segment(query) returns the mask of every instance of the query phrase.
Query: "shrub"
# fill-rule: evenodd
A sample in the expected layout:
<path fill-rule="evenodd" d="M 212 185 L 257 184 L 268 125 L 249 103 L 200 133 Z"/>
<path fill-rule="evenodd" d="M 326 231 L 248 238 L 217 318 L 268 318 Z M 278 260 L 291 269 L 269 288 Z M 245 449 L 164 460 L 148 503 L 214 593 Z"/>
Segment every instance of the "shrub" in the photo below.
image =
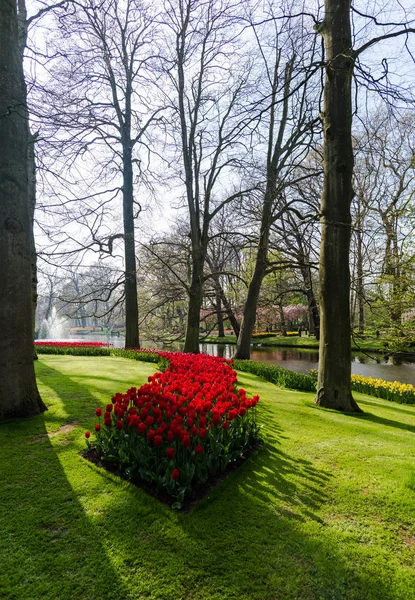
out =
<path fill-rule="evenodd" d="M 161 359 L 157 350 L 147 349 L 117 349 L 113 348 L 115 349 L 111 349 L 111 355 L 130 359 L 142 361 L 146 362 L 159 363 Z"/>
<path fill-rule="evenodd" d="M 168 368 L 149 377 L 148 382 L 138 389 L 133 388 L 113 396 L 103 415 L 103 425 L 100 421 L 95 428 L 96 439 L 95 448 L 101 459 L 117 465 L 121 471 L 134 480 L 143 480 L 163 489 L 175 500 L 173 507 L 180 508 L 186 495 L 207 481 L 209 477 L 223 470 L 257 442 L 258 430 L 255 418 L 255 407 L 260 397 L 247 398 L 245 390 L 236 388 L 236 374 L 229 361 L 212 356 L 160 352 L 159 356 L 167 362 Z M 90 432 L 86 432 L 87 445 L 91 447 Z M 97 416 L 101 418 L 102 410 L 97 408 Z"/>
<path fill-rule="evenodd" d="M 39 354 L 79 355 L 84 356 L 110 356 L 111 350 L 105 343 L 99 342 L 62 342 L 36 341 L 35 344 L 36 349 Z"/>
<path fill-rule="evenodd" d="M 38 341 L 34 343 L 39 354 L 56 354 L 86 356 L 115 356 L 148 362 L 159 363 L 161 360 L 157 350 L 145 349 L 130 349 L 126 350 L 113 348 L 109 345 L 102 342 L 46 342 Z"/>
<path fill-rule="evenodd" d="M 303 391 L 315 392 L 315 380 L 309 375 L 298 373 L 279 367 L 269 364 L 263 363 L 256 361 L 235 359 L 233 363 L 236 369 L 240 371 L 247 372 L 257 375 L 270 382 L 282 387 Z"/>

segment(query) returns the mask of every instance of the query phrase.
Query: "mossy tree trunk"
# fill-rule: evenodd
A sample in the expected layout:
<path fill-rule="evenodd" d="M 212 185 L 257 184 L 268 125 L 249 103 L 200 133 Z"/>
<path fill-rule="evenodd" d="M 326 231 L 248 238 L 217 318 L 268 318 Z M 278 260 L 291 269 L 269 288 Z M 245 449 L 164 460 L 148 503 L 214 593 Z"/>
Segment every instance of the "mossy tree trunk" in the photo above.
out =
<path fill-rule="evenodd" d="M 46 408 L 39 395 L 34 372 L 33 350 L 32 296 L 31 223 L 29 197 L 28 149 L 29 135 L 26 93 L 18 34 L 16 2 L 12 0 L 0 0 L 0 149 L 0 244 L 0 283 L 1 287 L 0 320 L 2 324 L 2 334 L 0 338 L 0 419 L 26 417 L 43 412 Z"/>
<path fill-rule="evenodd" d="M 351 347 L 350 324 L 350 278 L 349 263 L 351 228 L 352 177 L 354 162 L 351 133 L 352 119 L 352 105 L 351 84 L 354 65 L 350 21 L 351 0 L 325 0 L 325 18 L 321 27 L 326 53 L 326 74 L 324 92 L 324 179 L 321 206 L 320 288 L 320 348 L 318 382 L 316 402 L 319 406 L 350 412 L 361 412 L 351 393 Z"/>

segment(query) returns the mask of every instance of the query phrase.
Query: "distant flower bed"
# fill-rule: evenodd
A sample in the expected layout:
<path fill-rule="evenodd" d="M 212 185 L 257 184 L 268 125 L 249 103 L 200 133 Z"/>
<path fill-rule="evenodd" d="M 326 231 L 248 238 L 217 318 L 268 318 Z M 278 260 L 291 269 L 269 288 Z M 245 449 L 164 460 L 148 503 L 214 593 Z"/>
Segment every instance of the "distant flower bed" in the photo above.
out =
<path fill-rule="evenodd" d="M 287 336 L 291 337 L 298 336 L 298 332 L 296 331 L 287 331 L 285 334 L 286 337 Z M 281 332 L 275 335 L 278 335 L 283 336 L 284 334 Z"/>
<path fill-rule="evenodd" d="M 260 339 L 264 338 L 275 337 L 276 333 L 268 332 L 260 332 L 252 334 L 252 338 L 255 339 Z"/>
<path fill-rule="evenodd" d="M 109 345 L 102 342 L 58 342 L 38 340 L 34 342 L 36 349 L 39 354 L 79 355 L 80 356 L 109 356 L 111 353 L 111 349 L 107 346 Z"/>
<path fill-rule="evenodd" d="M 174 507 L 180 508 L 186 495 L 203 484 L 212 476 L 223 470 L 257 442 L 258 432 L 255 416 L 255 409 L 259 396 L 249 398 L 244 390 L 237 388 L 237 378 L 230 361 L 201 354 L 197 355 L 160 351 L 159 355 L 167 367 L 165 372 L 157 372 L 139 389 L 131 388 L 124 394 L 116 393 L 104 410 L 98 408 L 96 413 L 100 420 L 95 427 L 96 440 L 94 444 L 90 441 L 90 432 L 86 432 L 87 443 L 90 448 L 94 446 L 101 460 L 117 465 L 129 478 L 148 482 L 165 491 L 175 500 Z"/>
<path fill-rule="evenodd" d="M 43 340 L 35 340 L 35 346 L 39 346 L 60 347 L 107 347 L 108 344 L 101 342 L 72 342 L 66 341 L 62 342 Z"/>
<path fill-rule="evenodd" d="M 410 384 L 406 384 L 395 381 L 391 382 L 379 379 L 357 375 L 352 375 L 352 389 L 359 392 L 371 395 L 391 401 L 406 404 L 415 404 L 415 387 Z"/>

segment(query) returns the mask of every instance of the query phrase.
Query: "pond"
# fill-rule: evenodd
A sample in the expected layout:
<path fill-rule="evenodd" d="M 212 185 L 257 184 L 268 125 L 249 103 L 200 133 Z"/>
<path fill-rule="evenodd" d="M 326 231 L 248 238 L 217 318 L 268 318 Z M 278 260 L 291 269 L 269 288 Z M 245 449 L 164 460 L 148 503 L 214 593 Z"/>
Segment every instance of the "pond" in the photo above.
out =
<path fill-rule="evenodd" d="M 352 360 L 352 373 L 392 381 L 398 381 L 415 385 L 415 363 L 408 360 L 401 361 L 391 357 L 386 357 L 368 352 L 370 356 L 360 353 L 353 353 Z M 271 348 L 262 347 L 251 350 L 251 359 L 276 365 L 297 372 L 305 373 L 311 369 L 318 369 L 318 354 L 315 350 L 286 348 Z M 215 356 L 220 356 L 226 358 L 232 358 L 235 351 L 235 346 L 228 344 L 200 344 L 201 352 Z M 115 347 L 124 347 L 124 336 L 118 336 L 94 335 L 81 338 L 71 338 L 71 341 L 99 341 L 111 344 Z M 178 343 L 165 349 L 183 350 L 183 344 Z M 149 342 L 143 342 L 144 347 L 153 348 L 162 346 Z M 66 339 L 57 341 L 70 341 Z"/>
<path fill-rule="evenodd" d="M 368 352 L 370 356 L 360 353 L 352 353 L 352 373 L 392 381 L 398 381 L 415 385 L 415 362 L 397 360 L 392 357 L 386 357 Z M 263 347 L 251 349 L 251 359 L 273 364 L 297 372 L 305 373 L 311 369 L 318 369 L 318 354 L 315 350 L 286 348 L 268 348 Z M 234 345 L 201 344 L 202 352 L 228 358 L 232 358 L 235 349 Z"/>

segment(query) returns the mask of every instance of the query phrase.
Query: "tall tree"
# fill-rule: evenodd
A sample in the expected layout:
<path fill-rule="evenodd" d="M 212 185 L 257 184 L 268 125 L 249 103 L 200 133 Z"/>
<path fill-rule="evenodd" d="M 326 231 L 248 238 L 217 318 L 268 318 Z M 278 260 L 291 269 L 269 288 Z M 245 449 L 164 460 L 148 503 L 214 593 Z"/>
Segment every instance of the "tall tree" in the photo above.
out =
<path fill-rule="evenodd" d="M 112 253 L 115 240 L 123 240 L 125 317 L 126 321 L 126 347 L 139 347 L 139 334 L 135 221 L 141 211 L 142 203 L 137 198 L 137 184 L 143 181 L 146 162 L 141 152 L 147 157 L 150 149 L 149 130 L 161 109 L 155 102 L 154 88 L 149 91 L 154 76 L 152 65 L 158 53 L 153 24 L 153 14 L 146 3 L 133 0 L 105 0 L 99 3 L 89 0 L 84 3 L 74 3 L 72 10 L 58 20 L 59 39 L 52 40 L 49 49 L 52 61 L 49 80 L 35 103 L 37 117 L 48 124 L 44 132 L 51 174 L 59 162 L 63 165 L 55 180 L 57 192 L 62 191 L 60 213 L 67 221 L 77 222 L 78 226 L 88 233 L 88 240 L 77 247 L 82 251 L 87 247 L 107 256 Z M 116 230 L 118 220 L 112 207 L 112 223 L 104 220 L 105 210 L 120 197 L 122 206 L 122 227 Z M 48 106 L 47 114 L 43 114 L 40 103 Z M 62 184 L 67 175 L 73 185 Z M 86 194 L 79 193 L 82 184 Z M 85 160 L 95 168 L 87 168 Z M 68 223 L 67 230 L 72 231 L 73 227 Z"/>
<path fill-rule="evenodd" d="M 283 14 L 284 8 L 278 16 L 274 15 L 274 9 L 271 2 L 265 15 L 257 24 L 251 15 L 251 28 L 258 45 L 258 53 L 262 65 L 263 85 L 260 89 L 261 97 L 258 104 L 261 124 L 265 124 L 261 142 L 263 154 L 261 162 L 264 166 L 265 178 L 260 205 L 260 219 L 254 271 L 249 284 L 235 356 L 241 359 L 249 359 L 252 334 L 255 326 L 257 305 L 262 283 L 269 266 L 269 246 L 271 226 L 287 212 L 295 208 L 295 202 L 287 199 L 287 189 L 299 181 L 294 167 L 305 159 L 311 146 L 316 117 L 315 113 L 317 96 L 312 77 L 316 70 L 315 63 L 315 39 L 306 35 L 306 19 L 297 22 Z M 273 29 L 271 42 L 262 40 L 270 34 L 261 31 L 264 22 Z"/>
<path fill-rule="evenodd" d="M 15 0 L 0 0 L 0 146 L 3 150 L 0 154 L 0 253 L 2 257 L 0 264 L 1 300 L 0 307 L 0 319 L 2 323 L 2 334 L 0 342 L 0 419 L 26 417 L 42 412 L 47 409 L 39 394 L 36 384 L 33 361 L 33 332 L 31 250 L 31 221 L 29 201 L 29 184 L 28 151 L 29 134 L 26 92 L 18 33 L 17 9 Z"/>
<path fill-rule="evenodd" d="M 321 208 L 320 289 L 320 320 L 321 328 L 318 381 L 316 403 L 321 406 L 351 412 L 361 412 L 352 396 L 351 385 L 350 293 L 350 280 L 349 257 L 351 222 L 350 208 L 353 194 L 352 179 L 354 163 L 351 132 L 352 122 L 352 79 L 354 63 L 350 19 L 350 0 L 325 0 L 325 17 L 320 29 L 325 45 L 326 74 L 324 90 L 324 178 Z"/>
<path fill-rule="evenodd" d="M 353 195 L 352 181 L 354 162 L 352 142 L 352 79 L 356 61 L 363 52 L 382 40 L 414 32 L 413 28 L 405 27 L 396 32 L 396 23 L 385 24 L 395 30 L 367 41 L 357 49 L 353 49 L 351 29 L 351 0 L 325 0 L 325 14 L 323 22 L 317 26 L 323 37 L 325 52 L 325 71 L 323 123 L 324 131 L 324 178 L 321 205 L 320 290 L 321 329 L 319 367 L 316 402 L 319 406 L 352 412 L 362 412 L 351 394 L 350 288 L 350 271 L 349 267 L 351 227 L 351 203 Z M 356 11 L 359 15 L 378 25 L 385 26 L 376 19 Z"/>
<path fill-rule="evenodd" d="M 237 53 L 238 40 L 241 24 L 238 14 L 238 4 L 232 0 L 207 0 L 203 2 L 193 0 L 165 1 L 165 25 L 168 39 L 172 41 L 165 61 L 168 80 L 171 87 L 170 101 L 173 106 L 172 124 L 175 129 L 171 131 L 172 139 L 180 139 L 180 146 L 176 152 L 181 159 L 180 177 L 184 185 L 189 222 L 189 232 L 191 244 L 191 279 L 188 293 L 189 297 L 184 352 L 199 352 L 199 337 L 200 315 L 205 277 L 204 270 L 209 240 L 209 231 L 213 219 L 225 206 L 245 193 L 241 167 L 246 149 L 243 143 L 243 133 L 247 112 L 244 101 L 249 65 L 246 58 Z"/>
<path fill-rule="evenodd" d="M 412 234 L 414 223 L 414 203 L 415 181 L 414 143 L 415 121 L 410 112 L 395 116 L 388 111 L 379 111 L 365 123 L 365 131 L 355 139 L 356 152 L 355 184 L 357 191 L 358 206 L 361 215 L 367 215 L 366 222 L 372 222 L 377 227 L 372 233 L 376 243 L 376 259 L 372 264 L 372 283 L 376 279 L 385 294 L 381 299 L 382 305 L 387 308 L 391 325 L 398 335 L 402 326 L 402 315 L 409 306 L 404 304 L 408 285 L 408 266 L 413 260 Z"/>

